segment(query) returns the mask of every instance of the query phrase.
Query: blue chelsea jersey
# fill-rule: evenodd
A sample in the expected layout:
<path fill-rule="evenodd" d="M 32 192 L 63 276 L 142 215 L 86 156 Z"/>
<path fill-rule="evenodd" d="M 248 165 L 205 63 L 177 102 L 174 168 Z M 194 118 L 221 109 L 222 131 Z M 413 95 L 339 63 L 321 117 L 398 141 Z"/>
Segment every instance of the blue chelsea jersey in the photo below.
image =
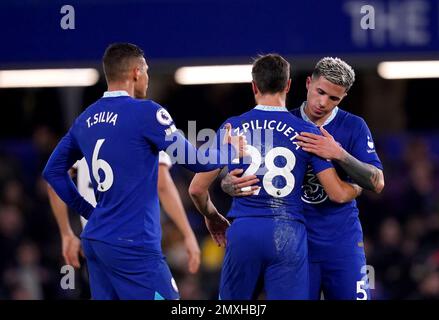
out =
<path fill-rule="evenodd" d="M 88 222 L 81 236 L 83 238 L 101 241 L 119 246 L 136 246 L 159 252 L 161 248 L 161 234 L 159 202 L 157 187 L 158 171 L 158 155 L 160 150 L 164 150 L 173 145 L 184 151 L 185 157 L 180 164 L 195 172 L 208 171 L 221 167 L 219 163 L 203 164 L 195 157 L 195 162 L 187 161 L 190 154 L 195 155 L 197 151 L 176 129 L 169 113 L 158 104 L 150 100 L 142 100 L 131 98 L 125 91 L 106 92 L 104 96 L 86 109 L 75 121 L 67 134 L 63 137 L 51 156 L 43 173 L 44 177 L 66 203 L 86 218 Z M 86 160 L 97 202 L 95 209 L 80 196 L 66 171 L 83 156 Z M 212 154 L 219 155 L 218 150 L 213 150 Z"/>
<path fill-rule="evenodd" d="M 311 260 L 320 260 L 330 256 L 334 257 L 354 253 L 358 250 L 363 251 L 363 239 L 361 225 L 358 216 L 358 209 L 355 200 L 344 204 L 340 204 L 330 201 L 324 189 L 318 180 L 313 169 L 308 166 L 301 197 L 303 202 L 309 242 L 309 252 Z M 323 126 L 345 150 L 360 161 L 370 164 L 382 170 L 382 165 L 376 151 L 372 136 L 368 127 L 362 118 L 336 107 Z M 310 121 L 304 112 L 305 102 L 301 107 L 291 110 L 292 114 L 309 122 Z M 335 163 L 333 164 L 342 180 L 352 182 L 346 173 Z"/>
<path fill-rule="evenodd" d="M 243 176 L 255 174 L 260 180 L 259 184 L 261 189 L 253 195 L 248 197 L 235 197 L 228 216 L 232 218 L 254 216 L 282 216 L 303 221 L 303 211 L 301 197 L 301 187 L 308 165 L 312 166 L 316 173 L 332 167 L 331 163 L 325 160 L 304 151 L 297 145 L 296 136 L 303 131 L 319 133 L 315 125 L 307 123 L 288 112 L 286 108 L 280 107 L 262 106 L 258 105 L 254 109 L 239 116 L 230 118 L 226 122 L 230 122 L 234 130 L 234 134 L 244 134 L 249 144 L 249 156 L 245 157 L 238 163 L 229 165 L 227 169 L 241 168 L 245 170 Z"/>
<path fill-rule="evenodd" d="M 160 106 L 152 101 L 135 100 L 130 97 L 106 97 L 99 100 L 85 111 L 77 120 L 72 128 L 71 133 L 78 142 L 90 169 L 90 175 L 98 204 L 90 218 L 81 236 L 90 239 L 98 240 L 123 246 L 144 246 L 155 251 L 160 251 L 161 228 L 159 218 L 160 211 L 157 188 L 158 170 L 158 152 L 165 147 L 159 144 L 160 140 L 155 133 L 166 128 L 155 128 L 173 125 L 167 113 L 160 116 L 155 117 Z"/>

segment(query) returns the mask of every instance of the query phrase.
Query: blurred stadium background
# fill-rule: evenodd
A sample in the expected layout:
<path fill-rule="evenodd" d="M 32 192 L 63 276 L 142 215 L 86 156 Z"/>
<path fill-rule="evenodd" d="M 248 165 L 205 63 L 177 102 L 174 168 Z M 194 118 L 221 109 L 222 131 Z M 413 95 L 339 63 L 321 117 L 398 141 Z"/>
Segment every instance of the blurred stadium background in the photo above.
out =
<path fill-rule="evenodd" d="M 276 52 L 286 56 L 292 65 L 293 88 L 288 99 L 289 108 L 297 107 L 306 99 L 305 80 L 317 60 L 325 56 L 339 56 L 353 66 L 357 74 L 356 83 L 340 107 L 363 117 L 371 128 L 385 171 L 386 187 L 380 196 L 366 192 L 358 199 L 368 261 L 375 269 L 375 288 L 372 293 L 374 299 L 439 299 L 439 128 L 436 110 L 438 106 L 439 73 L 434 63 L 428 64 L 429 75 L 422 74 L 422 67 L 417 67 L 410 78 L 384 79 L 390 75 L 377 72 L 382 61 L 439 60 L 439 4 L 437 0 L 387 0 L 359 1 L 355 0 L 294 2 L 286 0 L 86 0 L 81 1 L 35 0 L 2 0 L 0 4 L 0 250 L 0 299 L 88 299 L 90 295 L 84 266 L 76 274 L 77 290 L 62 290 L 59 284 L 63 262 L 58 229 L 51 213 L 44 185 L 40 173 L 53 148 L 78 114 L 88 105 L 100 97 L 106 88 L 100 64 L 101 55 L 109 43 L 123 41 L 136 43 L 145 50 L 150 76 L 149 96 L 169 109 L 180 129 L 187 130 L 187 120 L 197 120 L 197 129 L 218 127 L 226 117 L 244 112 L 254 105 L 250 84 L 244 83 L 184 85 L 176 81 L 175 73 L 181 66 L 247 64 L 260 53 Z M 178 284 L 183 299 L 216 299 L 223 251 L 213 244 L 201 218 L 190 201 L 187 190 L 192 174 L 184 169 L 173 166 L 172 173 L 202 251 L 202 268 L 195 276 L 187 273 L 185 252 L 181 236 L 173 224 L 163 215 L 163 248 Z M 31 75 L 18 75 L 22 83 L 14 84 L 5 69 L 94 68 L 99 76 L 81 84 L 62 84 L 63 78 L 59 75 L 54 86 L 44 88 L 42 83 L 31 84 Z M 361 8 L 365 4 L 373 7 L 375 15 L 375 29 L 361 29 Z M 231 201 L 216 185 L 211 191 L 214 202 L 225 215 Z M 60 22 L 67 13 L 60 10 L 66 4 L 71 5 L 75 12 L 74 29 L 64 30 Z M 76 233 L 80 232 L 79 217 L 72 213 L 71 217 Z M 67 78 L 82 81 L 82 77 L 68 74 Z"/>

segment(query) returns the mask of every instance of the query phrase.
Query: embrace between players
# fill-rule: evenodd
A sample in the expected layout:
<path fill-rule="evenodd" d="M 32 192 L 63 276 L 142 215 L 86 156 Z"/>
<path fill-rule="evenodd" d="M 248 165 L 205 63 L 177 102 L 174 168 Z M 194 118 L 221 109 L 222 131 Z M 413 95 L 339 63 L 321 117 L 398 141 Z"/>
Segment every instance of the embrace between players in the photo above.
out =
<path fill-rule="evenodd" d="M 227 119 L 224 123 L 220 141 L 217 146 L 208 149 L 209 157 L 218 160 L 208 164 L 196 158 L 196 163 L 189 163 L 187 156 L 176 162 L 197 173 L 193 178 L 189 192 L 198 210 L 204 215 L 207 227 L 215 242 L 226 247 L 218 297 L 225 300 L 256 299 L 262 291 L 267 299 L 320 299 L 322 292 L 325 299 L 370 299 L 368 283 L 364 281 L 365 256 L 362 231 L 355 199 L 365 189 L 380 193 L 384 186 L 382 166 L 375 149 L 371 133 L 363 119 L 338 108 L 354 81 L 354 70 L 339 58 L 324 58 L 318 62 L 312 74 L 306 81 L 307 99 L 298 109 L 287 110 L 286 97 L 291 85 L 289 62 L 277 54 L 268 54 L 255 59 L 252 70 L 252 85 L 256 106 L 244 114 Z M 197 154 L 198 150 L 179 134 L 168 112 L 154 101 L 145 100 L 148 84 L 147 65 L 141 49 L 132 44 L 120 43 L 109 46 L 104 55 L 103 62 L 108 88 L 103 97 L 89 107 L 81 114 L 53 152 L 43 173 L 50 186 L 63 201 L 89 221 L 80 237 L 87 262 L 92 299 L 179 299 L 178 289 L 163 256 L 160 245 L 161 236 L 157 188 L 158 170 L 158 153 L 175 143 L 188 150 L 187 154 Z M 97 202 L 96 209 L 78 193 L 68 173 L 71 166 L 85 156 Z M 208 189 L 225 166 L 230 171 L 221 183 L 224 191 L 234 197 L 227 219 L 217 211 L 209 196 Z M 114 120 L 90 126 L 90 119 L 96 114 L 111 114 Z"/>

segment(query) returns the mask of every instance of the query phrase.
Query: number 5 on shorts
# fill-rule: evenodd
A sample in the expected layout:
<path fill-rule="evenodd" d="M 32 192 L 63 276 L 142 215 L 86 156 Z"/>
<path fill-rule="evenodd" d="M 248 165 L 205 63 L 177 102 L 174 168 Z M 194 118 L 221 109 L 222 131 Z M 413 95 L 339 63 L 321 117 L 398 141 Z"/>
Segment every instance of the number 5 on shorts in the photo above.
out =
<path fill-rule="evenodd" d="M 357 287 L 357 294 L 362 294 L 362 297 L 358 297 L 358 295 L 356 300 L 367 300 L 368 298 L 366 290 L 363 289 L 363 288 L 365 285 L 365 281 L 357 281 L 356 285 Z"/>

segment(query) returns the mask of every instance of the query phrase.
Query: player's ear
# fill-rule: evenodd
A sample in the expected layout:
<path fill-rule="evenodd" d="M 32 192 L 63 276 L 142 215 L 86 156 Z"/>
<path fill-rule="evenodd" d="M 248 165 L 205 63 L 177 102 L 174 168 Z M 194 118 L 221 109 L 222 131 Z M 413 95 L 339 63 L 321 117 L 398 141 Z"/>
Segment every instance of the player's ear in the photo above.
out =
<path fill-rule="evenodd" d="M 140 76 L 140 71 L 139 67 L 136 67 L 132 70 L 133 76 L 134 81 L 138 81 L 138 80 Z"/>
<path fill-rule="evenodd" d="M 309 90 L 309 86 L 310 86 L 312 80 L 310 76 L 308 76 L 306 80 L 306 89 Z"/>
<path fill-rule="evenodd" d="M 291 84 L 292 81 L 291 78 L 290 78 L 287 83 L 287 85 L 285 89 L 285 91 L 287 94 L 290 90 Z"/>
<path fill-rule="evenodd" d="M 254 81 L 252 81 L 252 87 L 254 95 L 257 95 L 259 91 Z"/>

